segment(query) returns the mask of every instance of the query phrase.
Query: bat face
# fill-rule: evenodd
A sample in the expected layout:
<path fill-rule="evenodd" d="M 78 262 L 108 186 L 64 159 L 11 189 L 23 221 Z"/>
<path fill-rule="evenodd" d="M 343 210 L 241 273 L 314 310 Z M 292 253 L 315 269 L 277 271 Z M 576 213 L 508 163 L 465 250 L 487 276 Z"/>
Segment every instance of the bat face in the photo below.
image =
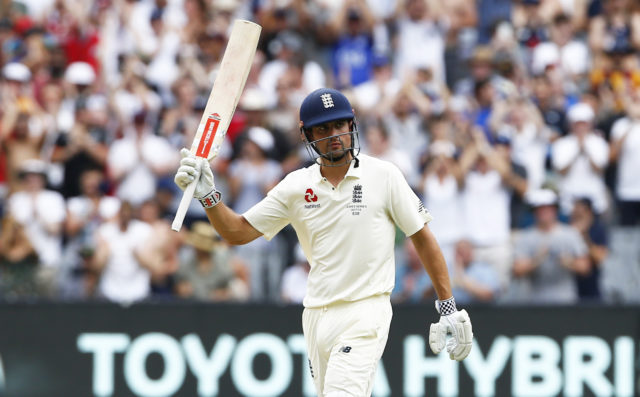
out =
<path fill-rule="evenodd" d="M 221 119 L 219 114 L 215 113 L 208 116 L 206 123 L 196 150 L 196 156 L 205 158 L 209 158 L 209 157 L 213 142 L 219 127 Z M 216 154 L 212 153 L 212 158 Z M 217 146 L 214 150 L 218 150 Z"/>
<path fill-rule="evenodd" d="M 243 91 L 252 63 L 261 31 L 261 27 L 249 21 L 235 20 L 229 39 L 197 131 L 191 149 L 196 156 L 203 157 L 211 160 L 217 155 L 225 136 L 239 99 Z"/>
<path fill-rule="evenodd" d="M 191 152 L 195 155 L 211 161 L 218 153 L 221 146 L 245 83 L 252 63 L 261 31 L 261 26 L 246 20 L 236 20 L 233 25 L 229 40 L 205 108 L 191 147 Z M 172 226 L 173 231 L 179 231 L 188 207 L 193 197 L 197 180 L 194 180 L 185 190 L 177 210 Z"/>

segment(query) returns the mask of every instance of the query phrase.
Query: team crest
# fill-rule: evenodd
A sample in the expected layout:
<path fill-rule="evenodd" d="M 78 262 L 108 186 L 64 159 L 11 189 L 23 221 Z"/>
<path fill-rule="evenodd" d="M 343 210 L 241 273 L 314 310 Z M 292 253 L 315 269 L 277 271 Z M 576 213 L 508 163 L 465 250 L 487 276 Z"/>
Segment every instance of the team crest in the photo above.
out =
<path fill-rule="evenodd" d="M 355 203 L 361 203 L 362 201 L 362 185 L 358 184 L 356 184 L 353 188 L 352 198 L 352 202 Z"/>
<path fill-rule="evenodd" d="M 326 93 L 320 96 L 323 103 L 324 109 L 334 107 L 334 103 L 332 97 L 330 93 Z"/>

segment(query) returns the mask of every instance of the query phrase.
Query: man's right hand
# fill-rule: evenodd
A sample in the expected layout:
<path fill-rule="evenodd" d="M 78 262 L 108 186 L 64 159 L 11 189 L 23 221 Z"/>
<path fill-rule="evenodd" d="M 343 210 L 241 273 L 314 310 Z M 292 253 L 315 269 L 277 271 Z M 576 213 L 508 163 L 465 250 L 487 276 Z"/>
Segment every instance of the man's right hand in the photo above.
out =
<path fill-rule="evenodd" d="M 174 181 L 179 188 L 184 191 L 191 182 L 197 179 L 197 184 L 194 193 L 195 198 L 200 199 L 215 191 L 214 177 L 209 163 L 207 159 L 201 157 L 197 157 L 184 147 L 180 152 L 182 158 L 178 169 L 174 178 Z"/>

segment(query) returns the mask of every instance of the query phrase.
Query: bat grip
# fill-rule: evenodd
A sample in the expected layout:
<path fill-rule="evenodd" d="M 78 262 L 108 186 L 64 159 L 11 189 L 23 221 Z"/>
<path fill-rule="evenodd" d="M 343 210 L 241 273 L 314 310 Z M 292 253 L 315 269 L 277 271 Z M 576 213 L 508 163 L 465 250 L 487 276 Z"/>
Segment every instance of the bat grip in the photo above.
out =
<path fill-rule="evenodd" d="M 184 218 L 189 207 L 191 201 L 193 197 L 198 180 L 196 179 L 188 185 L 184 192 L 178 207 L 172 224 L 171 229 L 175 231 L 180 231 Z"/>

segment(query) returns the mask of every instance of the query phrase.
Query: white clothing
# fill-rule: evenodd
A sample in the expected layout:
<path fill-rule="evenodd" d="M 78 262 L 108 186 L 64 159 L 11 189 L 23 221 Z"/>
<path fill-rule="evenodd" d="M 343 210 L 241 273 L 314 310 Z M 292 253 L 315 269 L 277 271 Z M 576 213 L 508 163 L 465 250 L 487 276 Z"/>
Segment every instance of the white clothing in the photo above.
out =
<path fill-rule="evenodd" d="M 319 308 L 305 308 L 303 315 L 303 329 L 306 341 L 311 373 L 319 396 L 327 396 L 331 393 L 340 392 L 350 396 L 370 396 L 371 394 L 378 362 L 381 357 L 387 341 L 392 314 L 392 309 L 388 293 L 355 302 L 335 304 Z"/>
<path fill-rule="evenodd" d="M 393 289 L 395 276 L 394 243 L 397 225 L 407 236 L 411 236 L 422 228 L 432 217 L 412 190 L 398 168 L 387 162 L 360 153 L 360 165 L 355 169 L 353 161 L 344 179 L 335 187 L 323 177 L 317 164 L 292 172 L 270 191 L 266 198 L 243 214 L 247 221 L 267 239 L 272 238 L 290 222 L 296 232 L 302 248 L 311 266 L 308 282 L 308 291 L 304 301 L 304 307 L 319 307 L 342 301 L 355 301 L 377 295 L 390 293 Z"/>
<path fill-rule="evenodd" d="M 361 111 L 367 113 L 374 110 L 385 98 L 393 98 L 401 88 L 401 84 L 399 80 L 395 79 L 391 79 L 383 84 L 381 88 L 380 83 L 374 80 L 370 80 L 358 85 L 353 88 L 353 93 L 355 100 L 354 105 Z"/>
<path fill-rule="evenodd" d="M 405 154 L 409 160 L 413 169 L 420 169 L 420 160 L 423 153 L 425 153 L 429 144 L 429 136 L 423 126 L 423 121 L 422 117 L 414 113 L 401 120 L 394 115 L 390 115 L 384 119 L 385 126 L 389 134 L 389 139 L 393 148 Z"/>
<path fill-rule="evenodd" d="M 94 210 L 93 202 L 90 198 L 83 196 L 79 196 L 75 197 L 68 198 L 67 207 L 69 213 L 80 219 L 86 220 L 90 217 Z M 97 210 L 97 215 L 104 220 L 113 218 L 119 210 L 121 201 L 114 197 L 106 196 L 100 199 Z"/>
<path fill-rule="evenodd" d="M 590 65 L 589 56 L 590 56 L 588 48 L 584 43 L 573 39 L 562 47 L 553 42 L 545 42 L 541 43 L 534 48 L 532 56 L 532 68 L 534 72 L 539 73 L 544 72 L 546 67 L 557 63 L 564 75 L 569 76 L 583 74 L 587 72 Z"/>
<path fill-rule="evenodd" d="M 561 176 L 559 185 L 560 195 L 560 207 L 564 213 L 569 213 L 573 206 L 573 202 L 576 198 L 587 197 L 591 199 L 596 213 L 602 213 L 608 208 L 606 189 L 602 173 L 595 172 L 591 166 L 589 159 L 602 170 L 607 165 L 609 153 L 608 145 L 603 138 L 591 132 L 584 140 L 584 152 L 580 154 L 580 145 L 578 139 L 572 134 L 559 139 L 552 144 L 552 162 L 554 169 L 559 170 L 570 167 L 565 175 Z"/>
<path fill-rule="evenodd" d="M 301 304 L 306 294 L 307 289 L 306 284 L 307 286 L 308 273 L 303 264 L 294 264 L 285 270 L 282 275 L 281 292 L 282 297 L 286 302 L 297 303 Z"/>
<path fill-rule="evenodd" d="M 66 217 L 66 206 L 63 196 L 57 192 L 48 190 L 42 190 L 34 197 L 26 192 L 16 192 L 9 197 L 8 204 L 8 212 L 15 220 L 25 228 L 26 235 L 37 254 L 42 265 L 46 267 L 59 267 L 62 254 L 62 224 Z M 52 234 L 47 230 L 47 226 L 55 226 L 59 228 L 60 233 Z"/>
<path fill-rule="evenodd" d="M 445 82 L 445 77 L 444 56 L 445 44 L 443 28 L 437 23 L 425 20 L 414 21 L 404 17 L 397 22 L 397 49 L 395 58 L 395 74 L 400 80 L 404 80 L 408 76 L 415 70 L 419 68 L 427 67 L 432 70 L 435 81 Z"/>
<path fill-rule="evenodd" d="M 275 59 L 265 64 L 260 73 L 258 80 L 258 87 L 266 94 L 266 98 L 270 101 L 267 106 L 270 108 L 276 105 L 277 99 L 277 92 L 276 88 L 278 80 L 287 72 L 288 64 L 284 60 Z M 309 93 L 325 85 L 326 77 L 322 68 L 319 64 L 313 61 L 308 61 L 303 68 L 303 87 L 305 91 Z"/>
<path fill-rule="evenodd" d="M 147 244 L 152 235 L 152 228 L 149 224 L 133 219 L 129 224 L 126 231 L 122 232 L 116 221 L 103 224 L 97 231 L 98 236 L 108 244 L 110 249 L 109 258 L 101 275 L 99 285 L 99 292 L 109 300 L 117 302 L 133 302 L 147 297 L 150 291 L 150 274 L 148 270 L 142 267 L 134 257 L 134 251 Z"/>
<path fill-rule="evenodd" d="M 431 174 L 426 177 L 425 181 L 423 195 L 423 199 L 427 207 L 435 216 L 429 227 L 440 244 L 451 244 L 456 242 L 463 237 L 463 223 L 464 219 L 461 210 L 461 194 L 456 179 L 451 175 L 446 176 L 441 182 L 436 174 Z"/>
<path fill-rule="evenodd" d="M 465 229 L 467 233 L 467 237 L 475 246 L 486 247 L 504 244 L 510 237 L 510 202 L 509 193 L 503 184 L 500 174 L 493 169 L 484 174 L 472 170 L 466 177 L 463 195 L 463 211 L 465 218 Z"/>
<path fill-rule="evenodd" d="M 623 144 L 618 159 L 617 181 L 615 193 L 618 198 L 625 201 L 640 201 L 640 121 L 634 121 L 625 117 L 615 122 L 611 131 L 611 140 L 614 142 L 623 138 L 628 131 L 629 131 Z"/>
<path fill-rule="evenodd" d="M 167 167 L 178 164 L 178 154 L 166 139 L 146 132 L 139 144 L 133 136 L 121 138 L 115 141 L 109 150 L 108 159 L 108 166 L 115 174 L 126 172 L 125 176 L 120 181 L 117 187 L 116 194 L 121 200 L 129 202 L 136 206 L 151 198 L 155 195 L 157 178 L 150 166 L 159 167 Z"/>
<path fill-rule="evenodd" d="M 513 162 L 524 167 L 527 172 L 528 189 L 537 189 L 541 187 L 545 179 L 545 163 L 549 142 L 540 132 L 534 123 L 526 123 L 519 132 L 513 126 L 500 132 L 508 135 L 511 141 L 511 158 Z"/>

